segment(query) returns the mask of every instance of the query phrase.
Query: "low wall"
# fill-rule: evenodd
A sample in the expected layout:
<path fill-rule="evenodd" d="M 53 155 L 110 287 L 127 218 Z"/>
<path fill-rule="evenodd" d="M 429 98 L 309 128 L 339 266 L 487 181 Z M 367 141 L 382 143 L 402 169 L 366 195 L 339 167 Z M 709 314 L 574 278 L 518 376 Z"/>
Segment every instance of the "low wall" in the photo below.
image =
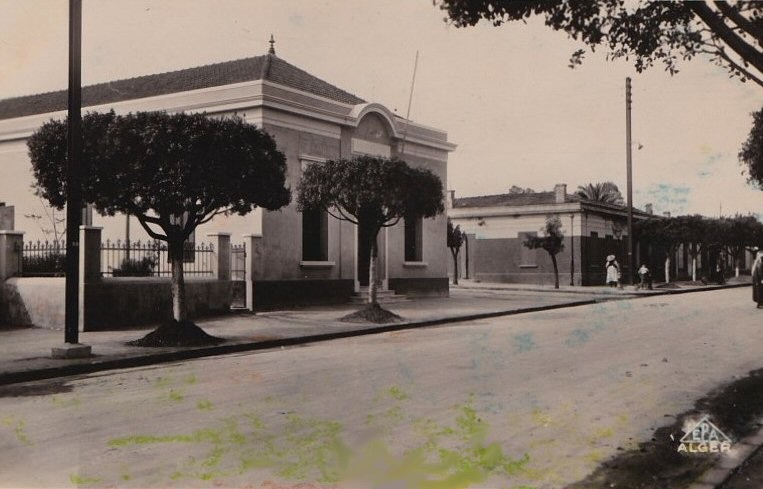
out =
<path fill-rule="evenodd" d="M 64 305 L 65 278 L 29 278 L 8 278 L 2 286 L 0 301 L 0 326 L 25 326 L 32 325 L 52 329 L 64 329 Z"/>
<path fill-rule="evenodd" d="M 343 304 L 348 302 L 354 291 L 354 281 L 350 279 L 326 280 L 292 280 L 270 281 L 254 281 L 254 301 L 256 310 L 271 310 L 280 308 L 321 304 Z"/>
<path fill-rule="evenodd" d="M 84 314 L 86 331 L 111 330 L 142 324 L 161 321 L 172 318 L 172 298 L 169 278 L 107 278 L 85 286 L 86 301 Z M 229 311 L 231 298 L 231 281 L 200 279 L 186 279 L 185 286 L 188 317 L 193 318 Z"/>
<path fill-rule="evenodd" d="M 409 297 L 449 297 L 449 280 L 446 276 L 441 278 L 390 278 L 387 285 L 398 294 L 405 295 Z"/>
<path fill-rule="evenodd" d="M 111 330 L 161 321 L 171 317 L 172 309 L 170 282 L 169 278 L 107 278 L 99 281 L 85 284 L 84 331 Z M 53 329 L 62 329 L 64 324 L 64 278 L 10 278 L 4 284 L 2 290 L 2 304 L 0 308 L 0 321 L 6 325 L 30 325 Z M 185 285 L 188 315 L 192 318 L 229 311 L 231 296 L 231 281 L 187 278 Z"/>

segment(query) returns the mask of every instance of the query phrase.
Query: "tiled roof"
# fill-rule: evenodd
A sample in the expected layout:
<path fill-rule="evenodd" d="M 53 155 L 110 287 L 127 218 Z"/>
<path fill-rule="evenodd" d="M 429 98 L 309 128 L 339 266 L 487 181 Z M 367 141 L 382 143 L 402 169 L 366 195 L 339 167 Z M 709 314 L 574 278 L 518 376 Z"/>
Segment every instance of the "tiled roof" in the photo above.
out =
<path fill-rule="evenodd" d="M 539 205 L 547 205 L 556 204 L 556 195 L 554 191 L 549 191 L 545 192 L 540 192 L 520 194 L 503 194 L 455 198 L 453 204 L 453 208 L 496 207 L 509 207 Z M 628 206 L 620 205 L 606 204 L 582 198 L 574 194 L 567 194 L 565 203 L 575 203 L 579 202 L 590 208 L 593 208 L 625 212 Z M 647 217 L 652 215 L 642 210 L 634 207 L 633 209 L 636 214 Z"/>
<path fill-rule="evenodd" d="M 256 80 L 266 80 L 337 101 L 354 105 L 364 103 L 363 99 L 336 87 L 296 67 L 274 55 L 269 54 L 260 56 L 213 64 L 175 71 L 120 80 L 83 87 L 82 96 L 82 106 L 86 107 L 117 102 Z M 64 110 L 67 106 L 67 90 L 11 98 L 0 100 L 0 120 Z"/>
<path fill-rule="evenodd" d="M 557 199 L 554 191 L 541 192 L 518 194 L 503 194 L 456 198 L 453 204 L 453 208 L 482 207 L 515 206 L 540 205 L 555 204 Z M 577 196 L 568 194 L 566 197 L 566 202 L 578 202 L 582 200 Z"/>

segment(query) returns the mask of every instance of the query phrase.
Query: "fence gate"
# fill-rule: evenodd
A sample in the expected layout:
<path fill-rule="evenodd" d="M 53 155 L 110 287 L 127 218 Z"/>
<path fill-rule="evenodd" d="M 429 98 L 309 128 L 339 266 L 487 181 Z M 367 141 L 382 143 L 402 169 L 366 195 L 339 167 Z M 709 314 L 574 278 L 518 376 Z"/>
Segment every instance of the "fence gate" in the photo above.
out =
<path fill-rule="evenodd" d="M 231 309 L 241 309 L 246 308 L 246 253 L 245 242 L 239 245 L 231 244 L 231 270 L 232 292 Z"/>

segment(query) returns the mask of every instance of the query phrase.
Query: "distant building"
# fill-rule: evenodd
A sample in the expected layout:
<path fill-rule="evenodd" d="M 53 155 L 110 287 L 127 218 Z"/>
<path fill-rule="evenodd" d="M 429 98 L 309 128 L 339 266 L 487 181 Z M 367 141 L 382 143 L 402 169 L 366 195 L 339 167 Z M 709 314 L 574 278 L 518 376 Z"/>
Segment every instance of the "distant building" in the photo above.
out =
<path fill-rule="evenodd" d="M 414 166 L 430 169 L 446 183 L 448 154 L 456 147 L 447 140 L 447 132 L 404 120 L 382 105 L 367 101 L 322 80 L 277 57 L 272 46 L 266 55 L 181 70 L 98 84 L 82 88 L 84 112 L 114 110 L 118 113 L 151 110 L 174 112 L 204 112 L 212 116 L 237 114 L 271 134 L 287 157 L 289 186 L 296 191 L 303 167 L 330 159 L 361 154 L 401 158 Z M 220 216 L 197 231 L 200 241 L 208 231 L 229 231 L 235 244 L 246 234 L 262 235 L 253 251 L 258 259 L 255 274 L 255 303 L 259 307 L 310 302 L 343 301 L 368 282 L 368 268 L 357 260 L 369 253 L 357 241 L 357 227 L 322 213 L 298 213 L 295 203 L 275 212 L 257 211 L 247 216 Z M 41 238 L 35 222 L 24 222 L 23 215 L 42 214 L 41 202 L 31 193 L 32 175 L 24 141 L 45 121 L 66 116 L 67 94 L 66 90 L 0 100 L 0 196 L 17 210 L 16 228 L 27 231 L 27 237 Z M 400 293 L 447 295 L 447 251 L 443 245 L 446 232 L 446 216 L 439 217 L 402 223 L 382 231 L 379 240 L 379 269 L 383 285 Z M 95 216 L 93 225 L 104 227 L 104 236 L 113 239 L 125 236 L 125 217 L 112 218 Z M 146 236 L 133 224 L 132 240 Z"/>
<path fill-rule="evenodd" d="M 624 277 L 628 277 L 627 236 L 627 208 L 586 200 L 568 193 L 566 184 L 557 184 L 553 191 L 501 194 L 458 198 L 451 191 L 448 213 L 451 220 L 467 233 L 468 239 L 461 257 L 461 275 L 487 282 L 553 284 L 553 265 L 545 250 L 531 250 L 521 244 L 530 236 L 540 234 L 547 216 L 556 215 L 561 219 L 565 248 L 557 257 L 561 284 L 590 285 L 602 285 L 605 281 L 605 260 L 607 255 L 614 254 L 621 265 Z M 652 217 L 650 204 L 646 211 L 633 209 L 634 221 Z M 634 242 L 634 263 L 641 258 Z"/>

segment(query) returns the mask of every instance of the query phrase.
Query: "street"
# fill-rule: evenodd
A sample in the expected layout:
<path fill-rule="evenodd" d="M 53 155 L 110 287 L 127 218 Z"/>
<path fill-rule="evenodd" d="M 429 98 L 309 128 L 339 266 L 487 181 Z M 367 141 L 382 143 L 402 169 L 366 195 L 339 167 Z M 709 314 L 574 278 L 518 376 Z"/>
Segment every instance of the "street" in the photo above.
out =
<path fill-rule="evenodd" d="M 272 351 L 200 359 L 187 362 L 0 387 L 0 487 L 295 487 L 420 487 L 425 480 L 445 481 L 441 487 L 559 488 L 583 478 L 613 454 L 633 448 L 713 389 L 762 366 L 763 312 L 755 308 L 747 288 L 619 301 L 334 341 Z"/>

